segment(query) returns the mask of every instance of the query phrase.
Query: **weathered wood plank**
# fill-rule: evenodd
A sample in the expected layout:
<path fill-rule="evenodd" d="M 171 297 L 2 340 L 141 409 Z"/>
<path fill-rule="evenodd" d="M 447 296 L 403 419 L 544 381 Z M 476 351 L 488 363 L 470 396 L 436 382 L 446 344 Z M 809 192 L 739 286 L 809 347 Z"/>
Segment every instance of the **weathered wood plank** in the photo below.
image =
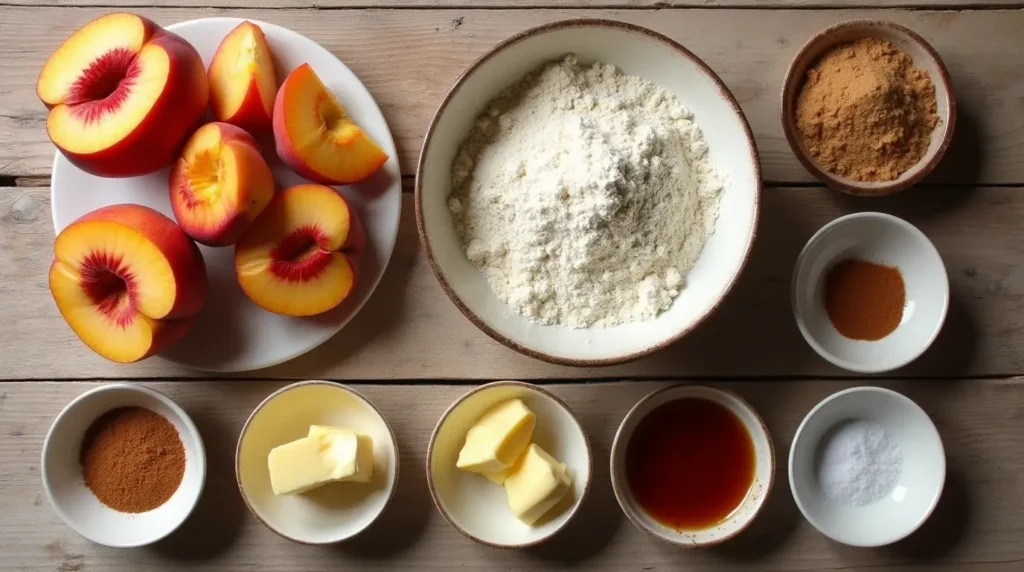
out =
<path fill-rule="evenodd" d="M 176 533 L 151 549 L 113 550 L 90 544 L 65 527 L 49 506 L 39 482 L 40 448 L 51 419 L 70 400 L 94 383 L 0 384 L 0 482 L 0 534 L 4 538 L 0 571 L 33 570 L 148 572 L 202 569 L 211 572 L 261 569 L 288 572 L 331 570 L 562 570 L 570 568 L 600 572 L 653 570 L 788 571 L 1019 571 L 1024 560 L 1024 436 L 1019 429 L 1024 415 L 1024 380 L 1003 381 L 946 380 L 878 382 L 913 397 L 932 416 L 944 440 L 948 462 L 948 481 L 937 511 L 916 535 L 893 546 L 878 550 L 854 549 L 829 542 L 801 518 L 789 492 L 786 468 L 789 443 L 802 417 L 819 399 L 856 383 L 835 381 L 789 381 L 725 384 L 745 397 L 763 414 L 775 443 L 778 470 L 767 508 L 746 533 L 712 550 L 676 550 L 644 535 L 623 517 L 611 491 L 607 463 L 614 432 L 628 408 L 662 383 L 634 382 L 551 386 L 580 416 L 596 453 L 592 490 L 580 514 L 563 533 L 538 548 L 522 551 L 488 549 L 467 540 L 451 529 L 433 507 L 425 482 L 424 457 L 431 431 L 445 408 L 468 388 L 456 386 L 357 386 L 385 413 L 397 436 L 402 462 L 396 496 L 379 523 L 346 545 L 319 548 L 295 545 L 267 531 L 246 512 L 233 480 L 233 454 L 238 432 L 253 406 L 282 383 L 222 382 L 149 384 L 171 396 L 191 414 L 203 434 L 208 454 L 208 486 L 195 515 Z"/>
<path fill-rule="evenodd" d="M 273 377 L 365 379 L 488 379 L 512 376 L 523 378 L 667 378 L 698 376 L 786 376 L 847 375 L 813 354 L 796 329 L 789 304 L 789 281 L 795 259 L 806 240 L 827 221 L 851 211 L 872 209 L 890 212 L 914 222 L 932 238 L 946 262 L 951 282 L 952 303 L 945 329 L 933 349 L 898 375 L 948 377 L 1024 374 L 1024 306 L 1024 272 L 1019 264 L 1024 251 L 1020 222 L 1024 196 L 1020 188 L 917 188 L 887 199 L 863 201 L 816 188 L 767 188 L 757 246 L 740 283 L 718 314 L 689 337 L 655 355 L 630 364 L 602 369 L 580 369 L 551 365 L 519 355 L 480 333 L 447 299 L 424 260 L 416 235 L 411 197 L 407 193 L 397 246 L 385 277 L 363 311 L 337 336 L 306 356 L 259 374 Z M 155 358 L 125 367 L 104 361 L 85 347 L 62 321 L 47 290 L 46 279 L 53 239 L 46 188 L 0 189 L 0 317 L 0 345 L 6 358 L 0 379 L 122 378 L 199 376 Z"/>
<path fill-rule="evenodd" d="M 218 2 L 213 0 L 6 0 L 5 4 L 23 6 L 95 6 L 127 8 L 172 6 L 197 8 L 206 7 L 239 8 L 294 9 L 300 8 L 338 9 L 385 8 L 389 9 L 466 8 L 581 8 L 590 7 L 611 9 L 693 7 L 707 8 L 720 7 L 756 7 L 762 9 L 784 8 L 899 7 L 949 7 L 1012 7 L 1024 4 L 1018 0 L 898 0 L 891 2 L 884 0 L 639 0 L 526 0 L 518 2 L 514 0 L 227 0 Z"/>
<path fill-rule="evenodd" d="M 688 46 L 718 72 L 740 100 L 757 138 L 766 180 L 781 182 L 802 182 L 812 180 L 792 154 L 782 134 L 778 113 L 780 85 L 788 63 L 803 41 L 830 23 L 854 17 L 886 18 L 908 25 L 933 42 L 951 70 L 960 102 L 957 140 L 934 180 L 946 183 L 1024 183 L 1024 67 L 1010 47 L 1019 43 L 1024 11 L 992 10 L 957 12 L 870 10 L 594 10 L 476 10 L 472 9 L 394 10 L 292 10 L 166 9 L 144 8 L 139 10 L 164 24 L 212 15 L 242 16 L 271 21 L 310 36 L 344 60 L 367 85 L 382 106 L 398 144 L 403 173 L 412 174 L 426 126 L 448 87 L 474 59 L 511 34 L 542 23 L 574 17 L 596 17 L 626 20 L 661 31 Z M 44 8 L 6 7 L 0 29 L 0 52 L 6 56 L 0 66 L 5 79 L 0 103 L 0 176 L 48 175 L 54 147 L 46 140 L 44 109 L 34 96 L 34 84 L 39 68 L 59 42 L 79 26 L 110 8 Z"/>

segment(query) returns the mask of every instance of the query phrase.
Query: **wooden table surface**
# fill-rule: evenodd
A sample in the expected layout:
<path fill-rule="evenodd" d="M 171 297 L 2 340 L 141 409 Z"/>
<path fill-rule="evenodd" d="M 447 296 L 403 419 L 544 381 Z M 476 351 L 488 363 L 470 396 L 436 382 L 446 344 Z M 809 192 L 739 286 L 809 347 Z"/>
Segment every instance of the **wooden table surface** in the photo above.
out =
<path fill-rule="evenodd" d="M 1011 0 L 899 0 L 900 10 L 887 0 L 679 0 L 481 0 L 4 0 L 0 12 L 0 364 L 0 570 L 156 572 L 166 570 L 449 570 L 803 570 L 1024 570 L 1024 232 L 1024 9 L 1024 3 Z M 87 350 L 62 321 L 47 290 L 46 273 L 52 254 L 48 177 L 54 151 L 45 134 L 45 111 L 33 92 L 36 76 L 47 55 L 74 29 L 101 14 L 123 6 L 164 24 L 213 15 L 247 16 L 286 26 L 314 39 L 341 58 L 377 97 L 397 142 L 407 191 L 399 239 L 387 272 L 373 298 L 345 330 L 309 355 L 268 370 L 215 380 L 156 359 L 129 366 L 113 365 Z M 559 367 L 520 356 L 477 331 L 449 302 L 432 276 L 418 245 L 412 214 L 411 179 L 427 122 L 449 86 L 468 64 L 500 40 L 539 23 L 584 16 L 619 19 L 650 27 L 684 43 L 718 73 L 740 101 L 757 139 L 767 186 L 758 242 L 739 286 L 718 314 L 691 336 L 656 355 L 625 365 L 601 369 Z M 951 72 L 960 107 L 955 140 L 945 160 L 929 181 L 895 197 L 875 200 L 845 197 L 821 187 L 801 168 L 784 140 L 777 110 L 783 72 L 800 45 L 819 29 L 850 17 L 886 18 L 909 26 L 933 43 Z M 432 506 L 425 484 L 424 456 L 429 434 L 443 410 L 473 383 L 506 378 L 543 381 L 583 419 L 597 456 L 593 490 L 578 518 L 561 535 L 534 550 L 504 551 L 479 546 L 453 531 Z M 765 418 L 782 461 L 767 509 L 746 533 L 710 551 L 676 549 L 647 538 L 623 517 L 611 492 L 606 463 L 614 431 L 628 407 L 654 388 L 678 381 L 719 383 L 749 398 Z M 153 547 L 121 551 L 92 545 L 66 528 L 45 500 L 39 477 L 40 446 L 53 416 L 73 397 L 102 381 L 135 380 L 168 393 L 193 415 L 208 445 L 208 487 L 195 514 L 176 534 Z M 295 545 L 268 532 L 245 511 L 232 477 L 234 443 L 246 416 L 262 398 L 291 379 L 338 379 L 356 385 L 377 403 L 395 428 L 403 460 L 397 495 L 379 522 L 352 543 L 322 548 Z M 789 304 L 789 277 L 798 251 L 815 230 L 838 215 L 877 209 L 909 219 L 933 239 L 948 267 L 952 300 L 947 325 L 933 348 L 914 364 L 883 378 L 859 379 L 824 362 L 807 347 L 794 325 Z M 866 383 L 891 387 L 912 397 L 932 415 L 946 444 L 949 475 L 939 509 L 917 534 L 889 548 L 857 550 L 828 541 L 800 517 L 789 492 L 784 463 L 795 427 L 813 404 L 838 389 Z"/>

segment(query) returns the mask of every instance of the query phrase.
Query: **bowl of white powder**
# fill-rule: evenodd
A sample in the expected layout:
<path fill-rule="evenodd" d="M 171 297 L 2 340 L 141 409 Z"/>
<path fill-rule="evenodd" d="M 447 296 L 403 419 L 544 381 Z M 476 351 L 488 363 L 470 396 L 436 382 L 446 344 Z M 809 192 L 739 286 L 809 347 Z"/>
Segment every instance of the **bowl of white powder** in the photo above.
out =
<path fill-rule="evenodd" d="M 569 20 L 541 26 L 511 37 L 480 58 L 458 79 L 441 104 L 427 132 L 418 167 L 415 192 L 418 229 L 434 273 L 455 305 L 486 334 L 522 353 L 554 363 L 588 366 L 622 363 L 659 350 L 689 333 L 720 306 L 745 264 L 756 234 L 761 188 L 758 156 L 749 127 L 736 101 L 718 77 L 696 56 L 670 39 L 637 26 L 606 20 Z"/>
<path fill-rule="evenodd" d="M 946 474 L 945 452 L 939 433 L 926 412 L 908 397 L 886 388 L 866 386 L 848 389 L 831 395 L 810 411 L 797 430 L 790 449 L 789 472 L 791 491 L 802 514 L 819 531 L 835 541 L 854 546 L 873 547 L 890 544 L 908 536 L 920 527 L 933 512 L 941 496 Z"/>

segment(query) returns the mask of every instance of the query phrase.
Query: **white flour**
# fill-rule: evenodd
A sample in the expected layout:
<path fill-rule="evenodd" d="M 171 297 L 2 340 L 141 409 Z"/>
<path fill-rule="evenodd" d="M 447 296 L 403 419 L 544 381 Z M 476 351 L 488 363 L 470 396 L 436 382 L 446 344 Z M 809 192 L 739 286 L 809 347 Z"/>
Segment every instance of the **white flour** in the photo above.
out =
<path fill-rule="evenodd" d="M 715 225 L 722 182 L 707 158 L 707 146 L 691 115 L 673 94 L 640 78 L 626 76 L 611 65 L 583 66 L 571 55 L 532 74 L 498 97 L 478 119 L 453 164 L 453 191 L 448 204 L 469 260 L 483 271 L 495 293 L 517 313 L 544 324 L 558 324 L 575 328 L 602 327 L 652 318 L 670 307 Z"/>

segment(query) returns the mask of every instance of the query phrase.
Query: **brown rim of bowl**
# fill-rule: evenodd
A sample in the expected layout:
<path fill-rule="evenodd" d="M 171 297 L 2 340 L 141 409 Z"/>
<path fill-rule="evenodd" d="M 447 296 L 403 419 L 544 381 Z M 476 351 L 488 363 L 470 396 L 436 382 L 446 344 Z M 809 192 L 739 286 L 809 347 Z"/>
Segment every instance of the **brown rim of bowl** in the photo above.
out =
<path fill-rule="evenodd" d="M 585 429 L 573 410 L 560 398 L 540 386 L 520 381 L 507 380 L 487 383 L 472 389 L 461 396 L 448 407 L 440 418 L 431 434 L 426 455 L 425 465 L 428 488 L 435 507 L 452 528 L 467 538 L 486 546 L 502 549 L 518 549 L 531 547 L 549 540 L 563 530 L 572 520 L 587 498 L 591 485 L 594 470 L 592 448 Z M 456 524 L 443 507 L 435 488 L 431 469 L 433 452 L 438 432 L 451 413 L 469 397 L 484 390 L 500 386 L 518 386 L 537 392 L 553 400 L 566 411 L 579 428 L 586 445 L 586 453 L 589 466 L 583 492 L 575 502 L 566 519 L 561 525 L 547 535 L 537 540 L 519 544 L 499 544 L 486 541 L 476 537 Z"/>
<path fill-rule="evenodd" d="M 304 545 L 328 545 L 342 543 L 353 539 L 362 534 L 371 527 L 376 520 L 386 511 L 394 495 L 399 478 L 400 460 L 400 454 L 397 441 L 392 428 L 386 418 L 372 401 L 359 392 L 349 386 L 337 382 L 322 380 L 308 380 L 290 384 L 276 390 L 261 401 L 247 418 L 240 432 L 235 451 L 235 467 L 236 485 L 247 508 L 254 518 L 270 531 L 285 539 Z M 287 391 L 306 385 L 327 385 L 347 392 L 355 396 L 364 402 L 380 417 L 388 431 L 395 453 L 395 475 L 388 496 L 376 517 L 364 528 L 352 535 L 343 539 L 320 542 L 311 542 L 291 537 L 281 532 L 271 525 L 258 514 L 250 503 L 241 481 L 240 472 L 240 447 L 252 420 L 259 411 L 273 399 Z"/>
<path fill-rule="evenodd" d="M 952 140 L 956 124 L 957 104 L 949 72 L 936 50 L 921 36 L 909 28 L 889 21 L 866 19 L 851 19 L 834 24 L 820 31 L 806 41 L 790 62 L 782 84 L 780 111 L 783 129 L 789 146 L 803 167 L 828 187 L 856 196 L 884 196 L 909 188 L 931 173 L 943 157 Z M 931 158 L 922 165 L 921 160 L 907 170 L 917 170 L 903 181 L 861 182 L 832 174 L 820 166 L 812 159 L 795 133 L 795 99 L 798 89 L 797 81 L 802 82 L 804 77 L 795 77 L 796 65 L 815 45 L 836 32 L 870 28 L 886 28 L 905 35 L 920 47 L 936 64 L 938 78 L 930 77 L 934 83 L 937 78 L 946 94 L 948 112 L 941 126 L 943 130 L 942 140 Z"/>
<path fill-rule="evenodd" d="M 649 536 L 666 544 L 692 549 L 711 547 L 728 541 L 742 533 L 754 522 L 765 506 L 774 486 L 776 467 L 776 456 L 773 438 L 763 419 L 757 411 L 749 402 L 734 391 L 714 385 L 680 383 L 670 385 L 653 391 L 640 399 L 626 414 L 616 430 L 611 449 L 609 463 L 609 470 L 613 493 L 623 513 L 637 528 Z M 744 524 L 735 531 L 725 536 L 704 543 L 683 543 L 670 541 L 655 534 L 631 515 L 625 508 L 620 487 L 624 486 L 628 488 L 628 484 L 620 485 L 616 472 L 615 452 L 620 445 L 621 431 L 624 424 L 634 414 L 640 406 L 659 395 L 680 388 L 702 388 L 723 394 L 735 400 L 742 406 L 747 409 L 758 423 L 768 443 L 770 466 L 762 500 L 749 516 Z M 627 442 L 620 446 L 628 446 Z"/>
<path fill-rule="evenodd" d="M 685 337 L 717 312 L 745 269 L 757 237 L 763 187 L 758 151 L 749 124 L 736 99 L 719 77 L 708 65 L 682 45 L 664 35 L 636 25 L 607 19 L 587 19 L 583 18 L 553 22 L 522 31 L 501 42 L 474 61 L 459 77 L 446 94 L 433 116 L 425 135 L 418 161 L 414 190 L 415 219 L 420 240 L 433 273 L 447 295 L 464 316 L 487 335 L 505 346 L 530 357 L 553 364 L 581 367 L 602 367 L 630 362 L 661 350 Z M 690 61 L 715 84 L 721 95 L 733 109 L 739 119 L 750 147 L 756 185 L 753 221 L 745 252 L 737 270 L 710 309 L 688 327 L 669 338 L 640 351 L 616 357 L 597 359 L 570 359 L 553 356 L 518 344 L 489 326 L 467 307 L 454 291 L 435 260 L 426 232 L 422 212 L 422 174 L 426 156 L 436 125 L 453 97 L 476 70 L 494 56 L 520 41 L 548 32 L 575 27 L 591 27 L 614 28 L 642 35 L 665 44 Z"/>

